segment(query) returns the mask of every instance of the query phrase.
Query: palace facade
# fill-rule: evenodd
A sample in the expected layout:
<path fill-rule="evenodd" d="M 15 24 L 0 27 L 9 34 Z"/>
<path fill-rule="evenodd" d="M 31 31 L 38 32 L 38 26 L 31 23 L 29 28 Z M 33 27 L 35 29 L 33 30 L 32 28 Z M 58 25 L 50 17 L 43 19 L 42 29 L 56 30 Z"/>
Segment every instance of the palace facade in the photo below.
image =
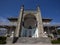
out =
<path fill-rule="evenodd" d="M 7 18 L 10 22 L 7 24 L 0 24 L 0 28 L 5 28 L 7 31 L 7 36 L 11 37 L 15 36 L 16 37 L 20 36 L 18 37 L 48 37 L 50 34 L 52 37 L 56 37 L 58 33 L 57 30 L 60 26 L 60 25 L 56 24 L 54 24 L 54 25 L 49 22 L 53 21 L 53 19 L 47 18 L 42 18 L 40 9 L 41 8 L 37 7 L 37 10 L 24 10 L 24 8 L 22 6 L 20 12 L 19 17 L 11 17 Z M 3 30 L 5 29 L 0 29 Z"/>

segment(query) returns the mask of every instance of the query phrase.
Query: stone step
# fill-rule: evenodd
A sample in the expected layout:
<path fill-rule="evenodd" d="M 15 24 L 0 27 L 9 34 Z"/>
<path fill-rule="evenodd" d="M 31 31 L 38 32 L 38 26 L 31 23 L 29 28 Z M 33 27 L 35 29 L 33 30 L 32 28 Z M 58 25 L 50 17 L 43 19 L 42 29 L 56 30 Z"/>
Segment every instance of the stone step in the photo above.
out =
<path fill-rule="evenodd" d="M 51 42 L 49 38 L 42 37 L 38 38 L 33 38 L 25 37 L 22 37 L 18 38 L 18 39 L 16 43 L 20 43 L 27 44 L 50 44 Z"/>
<path fill-rule="evenodd" d="M 6 42 L 8 43 L 6 44 L 11 44 L 13 41 L 13 37 L 7 37 Z"/>
<path fill-rule="evenodd" d="M 15 43 L 16 44 L 20 44 L 18 43 L 23 44 L 51 44 L 51 43 L 50 39 L 45 37 L 35 38 L 23 37 L 19 37 Z M 13 38 L 9 38 L 9 36 L 6 41 L 7 41 L 7 44 L 12 44 L 13 40 Z"/>

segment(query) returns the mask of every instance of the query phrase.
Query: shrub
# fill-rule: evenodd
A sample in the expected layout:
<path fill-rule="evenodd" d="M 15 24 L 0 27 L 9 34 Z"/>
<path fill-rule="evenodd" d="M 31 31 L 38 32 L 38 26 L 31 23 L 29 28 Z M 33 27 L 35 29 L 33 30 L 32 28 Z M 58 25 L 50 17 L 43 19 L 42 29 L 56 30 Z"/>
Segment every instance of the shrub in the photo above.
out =
<path fill-rule="evenodd" d="M 60 44 L 60 38 L 56 40 L 52 40 L 51 43 L 54 44 Z"/>
<path fill-rule="evenodd" d="M 6 37 L 2 36 L 1 38 L 0 36 L 0 44 L 6 44 Z"/>

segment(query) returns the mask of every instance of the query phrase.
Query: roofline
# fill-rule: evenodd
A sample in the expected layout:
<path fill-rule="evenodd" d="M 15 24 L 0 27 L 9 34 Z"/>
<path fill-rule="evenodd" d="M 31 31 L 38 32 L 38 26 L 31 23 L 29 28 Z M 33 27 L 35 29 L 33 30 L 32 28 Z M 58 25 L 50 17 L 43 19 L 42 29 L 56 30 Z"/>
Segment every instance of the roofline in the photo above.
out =
<path fill-rule="evenodd" d="M 9 17 L 6 19 L 18 19 L 18 17 Z M 54 20 L 52 18 L 43 18 L 41 19 L 45 19 Z"/>

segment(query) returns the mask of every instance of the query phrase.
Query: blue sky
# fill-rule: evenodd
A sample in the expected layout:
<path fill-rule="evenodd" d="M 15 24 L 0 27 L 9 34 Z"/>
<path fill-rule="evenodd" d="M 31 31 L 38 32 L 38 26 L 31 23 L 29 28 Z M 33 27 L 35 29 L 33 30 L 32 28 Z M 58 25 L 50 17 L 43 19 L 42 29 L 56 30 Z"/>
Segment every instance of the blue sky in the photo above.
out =
<path fill-rule="evenodd" d="M 40 5 L 41 13 L 42 13 L 42 17 L 47 18 L 52 18 L 54 20 L 51 22 L 60 22 L 60 0 L 0 0 L 0 17 L 4 17 L 2 18 L 0 19 L 1 21 L 2 19 L 5 20 L 7 19 L 3 19 L 3 18 L 12 17 L 17 17 L 19 14 L 20 8 L 23 4 L 24 6 L 24 8 L 27 9 L 36 9 L 37 5 Z"/>

